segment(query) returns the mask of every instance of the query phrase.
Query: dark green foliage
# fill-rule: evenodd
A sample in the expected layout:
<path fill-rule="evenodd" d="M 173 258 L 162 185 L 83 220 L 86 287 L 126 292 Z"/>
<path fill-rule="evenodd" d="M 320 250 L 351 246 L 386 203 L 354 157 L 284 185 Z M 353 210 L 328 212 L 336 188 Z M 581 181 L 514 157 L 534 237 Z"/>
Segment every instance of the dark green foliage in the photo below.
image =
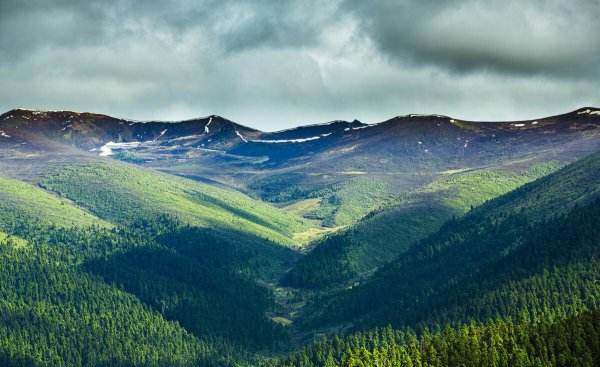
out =
<path fill-rule="evenodd" d="M 258 180 L 248 185 L 248 188 L 258 193 L 259 196 L 264 200 L 276 203 L 283 203 L 302 199 L 308 196 L 308 191 L 304 189 L 299 185 L 280 178 L 270 178 L 268 179 Z"/>
<path fill-rule="evenodd" d="M 584 312 L 574 317 L 551 321 L 545 318 L 535 323 L 504 321 L 489 322 L 481 326 L 463 325 L 455 329 L 448 328 L 432 333 L 424 332 L 419 339 L 412 330 L 402 331 L 393 329 L 389 327 L 362 333 L 357 333 L 345 338 L 336 337 L 330 340 L 323 341 L 280 360 L 271 362 L 269 366 L 288 367 L 336 366 L 347 367 L 393 366 L 398 367 L 447 367 L 476 366 L 497 367 L 501 366 L 522 367 L 557 366 L 572 367 L 597 366 L 600 362 L 600 311 Z"/>
<path fill-rule="evenodd" d="M 322 221 L 322 225 L 328 227 L 334 227 L 352 223 L 362 218 L 389 197 L 389 186 L 386 182 L 373 178 L 356 178 L 341 182 L 330 184 L 314 189 L 307 189 L 298 184 L 279 178 L 271 178 L 256 181 L 248 186 L 254 190 L 262 199 L 276 203 L 286 203 L 295 202 L 305 199 L 320 199 L 319 207 L 304 213 L 304 218 Z"/>
<path fill-rule="evenodd" d="M 379 204 L 388 198 L 388 184 L 382 181 L 371 178 L 358 178 L 330 185 L 314 191 L 310 193 L 309 197 L 316 198 L 321 198 L 321 203 L 319 208 L 305 214 L 305 218 L 321 220 L 323 225 L 327 227 L 332 227 L 349 224 L 360 219 L 374 209 Z"/>
<path fill-rule="evenodd" d="M 9 276 L 16 272 L 21 277 L 4 282 L 6 286 L 15 282 L 15 289 L 0 297 L 1 302 L 15 310 L 3 313 L 8 338 L 12 338 L 26 330 L 32 337 L 14 351 L 34 349 L 40 355 L 33 359 L 45 365 L 93 365 L 104 361 L 111 365 L 139 360 L 134 365 L 160 363 L 167 365 L 192 365 L 210 353 L 210 361 L 216 363 L 251 358 L 246 349 L 277 349 L 286 344 L 287 337 L 283 329 L 265 316 L 273 305 L 272 294 L 254 281 L 261 268 L 261 256 L 255 256 L 252 247 L 244 247 L 228 242 L 209 230 L 185 226 L 167 215 L 150 220 L 140 220 L 127 228 L 109 229 L 99 227 L 77 228 L 46 227 L 33 222 L 17 221 L 1 229 L 25 237 L 27 241 L 19 240 L 18 247 L 10 236 L 11 243 L 1 246 L 7 253 L 6 264 L 0 276 Z M 76 316 L 56 321 L 55 311 L 81 307 L 87 302 L 100 303 L 96 297 L 102 297 L 102 302 L 108 302 L 122 314 L 113 314 L 101 304 L 92 310 L 94 316 L 72 312 Z M 22 304 L 32 305 L 39 301 L 54 311 L 36 316 L 37 309 L 28 311 L 31 316 L 22 316 Z M 112 320 L 110 326 L 100 323 L 97 330 L 80 323 L 99 314 Z M 91 351 L 91 341 L 100 338 L 95 332 L 103 333 L 110 343 L 98 351 Z M 71 327 L 76 330 L 82 329 L 83 341 L 59 335 L 63 332 L 71 332 Z M 48 341 L 49 346 L 38 341 L 45 333 L 56 333 L 58 340 Z M 144 320 L 138 320 L 130 313 L 145 311 Z M 149 333 L 145 328 L 154 328 L 154 334 L 137 336 L 134 332 Z M 173 329 L 166 334 L 163 329 L 155 329 L 162 323 Z M 36 326 L 36 317 L 49 325 L 43 328 Z M 123 337 L 111 328 L 123 327 Z M 19 263 L 25 255 L 20 268 L 6 268 Z M 172 333 L 181 333 L 182 342 Z M 130 345 L 131 350 L 123 349 L 125 345 Z M 90 356 L 81 354 L 98 352 Z M 48 353 L 55 357 L 49 361 Z M 51 283 L 41 284 L 40 279 Z"/>
<path fill-rule="evenodd" d="M 195 335 L 209 338 L 222 337 L 245 347 L 254 348 L 275 348 L 286 343 L 286 335 L 276 324 L 266 318 L 265 312 L 273 306 L 272 300 L 267 290 L 248 279 L 230 272 L 203 264 L 166 249 L 139 248 L 125 253 L 116 255 L 104 261 L 95 261 L 86 265 L 86 269 L 101 275 L 106 281 L 137 296 L 141 301 L 154 307 L 169 320 L 177 320 L 182 326 Z"/>
<path fill-rule="evenodd" d="M 600 200 L 596 200 L 583 207 L 577 207 L 569 214 L 551 218 L 540 216 L 540 206 L 557 206 L 561 197 L 555 191 L 549 201 L 544 201 L 542 195 L 534 207 L 522 205 L 543 186 L 550 192 L 555 188 L 544 184 L 558 178 L 551 176 L 481 206 L 463 218 L 449 221 L 437 232 L 415 245 L 395 261 L 382 269 L 366 284 L 343 294 L 330 305 L 317 320 L 330 319 L 360 321 L 365 325 L 382 325 L 390 322 L 394 325 L 432 325 L 472 320 L 484 320 L 489 317 L 519 315 L 524 312 L 533 318 L 543 315 L 570 314 L 584 309 L 597 307 L 600 302 L 600 286 L 596 281 L 600 276 Z M 577 187 L 581 194 L 594 193 L 600 179 L 596 171 L 579 172 L 581 179 L 592 179 Z M 581 166 L 574 166 L 557 173 L 573 180 L 572 173 Z M 593 197 L 580 196 L 576 201 L 589 202 Z M 583 167 L 588 168 L 590 161 L 583 161 Z M 569 204 L 564 204 L 562 210 L 568 209 Z M 571 197 L 574 193 L 568 192 L 566 196 Z M 586 190 L 586 184 L 593 189 Z"/>
<path fill-rule="evenodd" d="M 140 164 L 145 162 L 145 159 L 144 159 L 137 154 L 131 151 L 127 150 L 124 150 L 112 155 L 112 158 L 127 162 L 136 164 Z"/>
<path fill-rule="evenodd" d="M 132 296 L 104 283 L 99 279 L 64 263 L 52 255 L 54 251 L 43 246 L 16 247 L 8 240 L 0 244 L 0 360 L 2 365 L 77 366 L 94 366 L 99 364 L 122 365 L 162 365 L 166 366 L 204 364 L 209 359 L 218 365 L 220 359 L 211 346 L 201 341 L 174 323 L 165 321 L 159 314 Z"/>
<path fill-rule="evenodd" d="M 453 174 L 442 178 L 399 199 L 374 212 L 370 213 L 356 225 L 328 236 L 316 242 L 312 251 L 298 262 L 294 268 L 285 275 L 285 284 L 296 287 L 325 289 L 336 286 L 343 286 L 371 273 L 380 266 L 392 260 L 416 241 L 439 229 L 445 221 L 457 215 L 462 215 L 470 209 L 535 179 L 542 177 L 558 169 L 560 165 L 554 161 L 544 164 L 535 165 L 522 172 L 486 170 Z"/>

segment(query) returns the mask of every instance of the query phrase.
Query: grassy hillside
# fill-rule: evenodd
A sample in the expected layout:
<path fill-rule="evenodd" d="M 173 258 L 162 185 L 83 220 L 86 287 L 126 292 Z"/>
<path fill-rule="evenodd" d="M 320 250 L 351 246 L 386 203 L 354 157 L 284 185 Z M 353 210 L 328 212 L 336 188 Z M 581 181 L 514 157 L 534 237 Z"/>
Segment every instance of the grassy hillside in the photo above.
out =
<path fill-rule="evenodd" d="M 385 200 L 389 198 L 388 190 L 389 186 L 387 183 L 373 178 L 357 178 L 340 183 L 329 185 L 321 189 L 311 192 L 310 196 L 316 198 L 320 198 L 319 207 L 305 213 L 305 218 L 321 220 L 323 225 L 327 227 L 335 227 L 350 224 L 360 219 L 373 210 Z"/>
<path fill-rule="evenodd" d="M 167 175 L 131 166 L 109 163 L 91 163 L 66 167 L 45 177 L 41 184 L 46 188 L 73 200 L 102 218 L 118 223 L 130 223 L 140 218 L 150 218 L 165 213 L 173 215 L 185 222 L 198 226 L 226 229 L 248 234 L 289 246 L 293 246 L 292 235 L 306 229 L 307 225 L 302 219 L 290 213 L 286 213 L 266 204 L 257 201 L 237 192 L 216 187 L 190 180 Z"/>
<path fill-rule="evenodd" d="M 524 171 L 517 172 L 494 170 L 481 170 L 453 173 L 439 179 L 428 185 L 402 197 L 396 201 L 375 212 L 348 229 L 331 235 L 317 242 L 314 250 L 299 262 L 286 277 L 286 283 L 302 287 L 325 287 L 335 285 L 368 273 L 385 263 L 392 260 L 416 241 L 435 231 L 448 219 L 464 214 L 470 209 L 520 186 L 557 170 L 561 165 L 554 162 L 534 166 Z"/>
<path fill-rule="evenodd" d="M 600 153 L 588 157 L 482 205 L 461 218 L 449 221 L 439 230 L 413 246 L 396 260 L 382 268 L 366 283 L 341 294 L 320 314 L 325 318 L 363 323 L 367 325 L 446 324 L 458 321 L 483 320 L 490 317 L 526 315 L 533 318 L 543 315 L 562 315 L 600 306 L 600 290 L 598 286 L 600 250 L 598 244 L 600 221 Z"/>
<path fill-rule="evenodd" d="M 72 226 L 83 227 L 94 225 L 105 227 L 111 227 L 111 224 L 98 218 L 92 214 L 88 213 L 73 205 L 70 200 L 59 198 L 52 194 L 47 192 L 40 188 L 14 179 L 0 178 L 0 225 L 5 228 L 9 225 L 15 224 L 25 220 L 37 223 L 41 225 L 52 225 L 60 227 L 70 227 Z"/>
<path fill-rule="evenodd" d="M 342 182 L 327 184 L 315 189 L 310 189 L 294 182 L 292 177 L 270 178 L 256 181 L 248 187 L 254 191 L 263 199 L 274 203 L 287 204 L 284 209 L 289 212 L 301 215 L 307 219 L 318 220 L 326 227 L 336 227 L 351 224 L 362 218 L 390 198 L 389 185 L 385 182 L 379 179 L 363 177 L 350 179 Z"/>

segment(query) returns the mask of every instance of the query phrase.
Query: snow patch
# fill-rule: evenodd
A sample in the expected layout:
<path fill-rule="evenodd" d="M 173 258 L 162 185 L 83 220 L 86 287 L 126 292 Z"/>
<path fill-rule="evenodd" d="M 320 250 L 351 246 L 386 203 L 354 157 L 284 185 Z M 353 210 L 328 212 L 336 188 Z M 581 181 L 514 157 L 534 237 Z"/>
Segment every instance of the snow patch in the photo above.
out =
<path fill-rule="evenodd" d="M 427 117 L 444 118 L 448 118 L 448 116 L 436 114 L 407 114 L 409 115 L 401 116 L 397 116 L 400 118 L 407 117 L 411 118 L 418 117 Z"/>
<path fill-rule="evenodd" d="M 212 121 L 212 117 L 210 117 L 208 122 L 204 129 L 204 133 L 207 134 L 210 132 L 209 127 L 209 126 Z"/>
<path fill-rule="evenodd" d="M 100 148 L 101 153 L 98 155 L 103 156 L 109 156 L 114 154 L 113 149 L 117 150 L 122 149 L 134 148 L 139 146 L 140 142 L 117 143 L 111 141 L 110 141 Z"/>
<path fill-rule="evenodd" d="M 530 124 L 534 125 L 538 124 L 538 121 L 535 121 Z"/>
<path fill-rule="evenodd" d="M 248 142 L 240 133 L 238 130 L 235 130 L 236 135 L 241 138 L 242 141 L 246 143 Z"/>
<path fill-rule="evenodd" d="M 298 139 L 278 140 L 253 140 L 250 142 L 265 143 L 301 143 L 320 139 L 322 137 L 326 137 L 332 134 L 333 133 L 325 133 L 327 134 L 322 134 L 318 136 L 315 136 L 307 138 Z"/>
<path fill-rule="evenodd" d="M 67 126 L 62 128 L 61 130 L 64 131 L 68 128 L 72 127 L 71 123 L 70 125 Z"/>
<path fill-rule="evenodd" d="M 7 134 L 3 131 L 0 131 L 0 136 L 4 137 L 5 138 L 10 138 L 11 136 Z"/>
<path fill-rule="evenodd" d="M 586 110 L 578 112 L 577 114 L 579 115 L 584 114 L 596 115 L 600 115 L 600 110 L 596 110 L 586 109 Z"/>
<path fill-rule="evenodd" d="M 522 123 L 517 123 L 519 124 L 511 124 L 512 126 L 517 127 L 523 127 L 526 125 Z"/>

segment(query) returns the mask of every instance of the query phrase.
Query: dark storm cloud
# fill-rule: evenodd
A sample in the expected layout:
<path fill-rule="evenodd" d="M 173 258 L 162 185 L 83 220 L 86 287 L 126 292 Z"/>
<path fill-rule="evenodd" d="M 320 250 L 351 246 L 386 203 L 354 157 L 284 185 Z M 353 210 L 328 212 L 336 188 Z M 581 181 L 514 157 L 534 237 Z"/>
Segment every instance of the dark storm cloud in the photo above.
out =
<path fill-rule="evenodd" d="M 374 40 L 381 51 L 393 59 L 418 63 L 427 63 L 461 72 L 467 72 L 484 69 L 500 72 L 529 74 L 544 73 L 567 76 L 598 75 L 600 59 L 600 0 L 537 0 L 533 1 L 511 0 L 494 1 L 452 0 L 443 1 L 431 0 L 378 0 L 366 2 L 361 0 L 346 0 L 343 6 L 355 15 L 363 32 Z"/>
<path fill-rule="evenodd" d="M 223 0 L 185 1 L 180 0 L 168 2 L 156 0 L 138 1 L 101 1 L 31 0 L 27 1 L 3 1 L 0 5 L 0 43 L 4 56 L 20 56 L 36 47 L 47 47 L 55 45 L 77 46 L 82 43 L 91 44 L 110 42 L 129 36 L 134 32 L 166 31 L 177 37 L 191 31 L 207 34 L 225 50 L 238 51 L 262 46 L 288 48 L 315 44 L 324 25 L 331 20 L 330 16 L 335 7 L 335 1 L 325 5 L 313 0 L 272 1 L 268 0 L 243 1 Z"/>
<path fill-rule="evenodd" d="M 179 0 L 94 0 L 85 1 L 59 0 L 0 1 L 0 110 L 18 106 L 55 109 L 90 110 L 139 119 L 161 118 L 174 119 L 217 113 L 267 130 L 340 118 L 360 118 L 370 123 L 403 113 L 442 113 L 464 118 L 503 119 L 538 116 L 567 111 L 583 105 L 599 105 L 600 73 L 600 2 L 591 0 L 481 1 L 335 0 L 326 2 L 315 0 L 205 0 L 201 1 Z"/>

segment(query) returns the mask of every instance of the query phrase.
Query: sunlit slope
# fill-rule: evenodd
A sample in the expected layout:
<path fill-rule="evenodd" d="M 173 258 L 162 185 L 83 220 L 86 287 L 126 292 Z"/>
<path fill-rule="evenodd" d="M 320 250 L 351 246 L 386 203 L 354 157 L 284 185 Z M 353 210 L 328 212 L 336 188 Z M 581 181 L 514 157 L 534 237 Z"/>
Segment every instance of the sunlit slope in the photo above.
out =
<path fill-rule="evenodd" d="M 355 288 L 339 299 L 334 312 L 326 312 L 328 318 L 338 314 L 353 322 L 361 318 L 370 324 L 410 323 L 433 318 L 453 320 L 475 317 L 479 322 L 486 318 L 501 315 L 515 316 L 525 309 L 533 318 L 542 314 L 572 313 L 587 307 L 596 308 L 598 304 L 598 231 L 600 220 L 600 155 L 599 152 L 477 207 L 461 218 L 447 222 L 436 232 L 414 245 L 393 262 L 383 267 L 363 285 Z"/>
<path fill-rule="evenodd" d="M 128 223 L 140 218 L 148 218 L 165 213 L 173 215 L 192 225 L 235 230 L 287 245 L 292 245 L 293 234 L 307 229 L 307 225 L 302 219 L 292 213 L 286 213 L 271 206 L 252 199 L 241 193 L 128 165 L 108 163 L 91 163 L 65 167 L 46 176 L 42 183 L 44 187 L 68 198 L 87 208 L 101 218 L 120 223 Z"/>
<path fill-rule="evenodd" d="M 26 221 L 42 225 L 51 225 L 61 227 L 69 227 L 74 226 L 83 227 L 94 225 L 107 227 L 112 225 L 77 207 L 68 200 L 60 198 L 38 187 L 14 179 L 0 178 L 0 222 L 5 229 L 7 226 L 17 224 L 21 221 Z"/>
<path fill-rule="evenodd" d="M 516 172 L 501 170 L 480 170 L 452 173 L 408 194 L 403 196 L 391 204 L 375 212 L 348 229 L 328 236 L 316 244 L 316 248 L 297 264 L 285 278 L 289 284 L 308 288 L 334 286 L 370 272 L 387 262 L 391 261 L 416 241 L 435 231 L 447 220 L 455 216 L 459 216 L 476 206 L 554 171 L 562 166 L 558 163 L 551 162 L 534 166 L 524 171 Z"/>

